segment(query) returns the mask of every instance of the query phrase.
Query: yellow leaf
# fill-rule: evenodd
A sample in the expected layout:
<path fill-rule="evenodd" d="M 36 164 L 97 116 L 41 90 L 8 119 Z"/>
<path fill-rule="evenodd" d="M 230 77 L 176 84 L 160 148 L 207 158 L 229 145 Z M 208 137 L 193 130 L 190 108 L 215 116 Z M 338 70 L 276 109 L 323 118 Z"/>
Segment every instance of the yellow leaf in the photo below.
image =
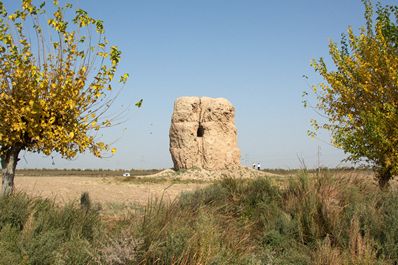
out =
<path fill-rule="evenodd" d="M 111 151 L 112 154 L 115 154 L 117 150 L 116 148 L 112 148 Z"/>

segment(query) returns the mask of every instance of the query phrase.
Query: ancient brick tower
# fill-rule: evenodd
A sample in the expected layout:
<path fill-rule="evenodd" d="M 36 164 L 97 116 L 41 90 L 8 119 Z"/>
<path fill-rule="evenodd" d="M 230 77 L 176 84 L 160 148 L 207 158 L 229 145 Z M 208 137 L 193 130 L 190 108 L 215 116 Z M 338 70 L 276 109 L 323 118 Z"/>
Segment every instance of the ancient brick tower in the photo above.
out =
<path fill-rule="evenodd" d="M 170 140 L 170 151 L 174 164 L 175 169 L 203 168 L 209 170 L 230 169 L 240 167 L 240 152 L 237 146 L 237 131 L 234 122 L 234 114 L 235 110 L 232 104 L 228 100 L 221 98 L 197 97 L 180 97 L 175 101 L 170 130 L 169 134 Z"/>

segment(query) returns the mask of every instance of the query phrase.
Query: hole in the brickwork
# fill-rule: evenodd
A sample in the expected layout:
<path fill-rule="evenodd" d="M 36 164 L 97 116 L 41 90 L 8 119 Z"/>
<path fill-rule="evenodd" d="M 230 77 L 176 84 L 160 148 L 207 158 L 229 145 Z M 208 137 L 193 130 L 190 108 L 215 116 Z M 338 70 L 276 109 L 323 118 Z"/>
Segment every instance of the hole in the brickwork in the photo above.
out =
<path fill-rule="evenodd" d="M 204 128 L 200 123 L 199 126 L 197 130 L 197 137 L 203 137 L 204 133 Z"/>

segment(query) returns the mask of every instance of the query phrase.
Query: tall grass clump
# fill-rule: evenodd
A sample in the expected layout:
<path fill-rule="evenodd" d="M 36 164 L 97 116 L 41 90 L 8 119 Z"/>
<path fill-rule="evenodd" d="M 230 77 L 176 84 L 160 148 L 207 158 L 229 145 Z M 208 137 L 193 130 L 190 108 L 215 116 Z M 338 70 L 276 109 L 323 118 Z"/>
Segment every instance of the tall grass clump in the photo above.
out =
<path fill-rule="evenodd" d="M 22 193 L 0 198 L 0 264 L 105 264 L 109 265 L 138 264 L 276 264 L 372 265 L 398 264 L 398 196 L 394 189 L 383 191 L 366 178 L 337 176 L 325 173 L 316 176 L 303 173 L 298 176 L 288 178 L 283 186 L 275 185 L 272 178 L 242 179 L 224 179 L 194 192 L 183 194 L 172 202 L 161 199 L 152 199 L 143 208 L 116 218 L 103 218 L 99 211 L 92 209 L 88 194 L 82 194 L 80 205 L 76 203 L 58 206 L 51 200 L 30 197 Z"/>
<path fill-rule="evenodd" d="M 260 178 L 253 181 L 245 180 L 226 179 L 194 193 L 183 194 L 180 199 L 168 204 L 161 201 L 154 201 L 147 206 L 141 228 L 141 236 L 144 240 L 141 246 L 139 261 L 145 264 L 259 264 L 273 260 L 273 256 L 277 252 L 289 251 L 294 245 L 284 241 L 283 236 L 278 235 L 276 231 L 282 230 L 289 234 L 288 216 L 279 207 L 282 203 L 282 194 L 280 190 L 272 185 L 268 179 Z M 267 242 L 278 246 L 274 248 L 266 246 Z"/>
<path fill-rule="evenodd" d="M 138 247 L 139 255 L 137 259 L 141 264 L 356 264 L 396 264 L 398 259 L 398 196 L 392 191 L 381 191 L 368 180 L 361 178 L 334 177 L 326 174 L 315 176 L 302 174 L 290 179 L 288 184 L 281 187 L 273 185 L 271 179 L 261 178 L 252 180 L 244 179 L 225 179 L 196 192 L 184 194 L 177 200 L 169 204 L 162 201 L 153 201 L 147 206 L 138 230 L 144 243 Z"/>
<path fill-rule="evenodd" d="M 98 213 L 93 211 L 88 211 L 82 210 L 75 205 L 71 204 L 61 207 L 56 206 L 52 200 L 36 198 L 29 198 L 26 194 L 18 193 L 11 196 L 0 198 L 0 264 L 35 264 L 39 265 L 48 264 L 88 264 L 92 259 L 92 253 L 94 253 L 96 241 L 100 237 L 99 232 L 102 228 Z"/>

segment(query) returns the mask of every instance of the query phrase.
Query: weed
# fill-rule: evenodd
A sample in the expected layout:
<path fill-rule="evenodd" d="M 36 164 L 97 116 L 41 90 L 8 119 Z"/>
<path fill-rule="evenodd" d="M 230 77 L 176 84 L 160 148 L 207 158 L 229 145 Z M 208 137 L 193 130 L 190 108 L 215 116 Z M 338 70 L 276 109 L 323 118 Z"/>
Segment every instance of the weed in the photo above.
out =
<path fill-rule="evenodd" d="M 110 216 L 101 217 L 99 207 L 82 207 L 76 202 L 59 207 L 52 200 L 29 197 L 22 193 L 0 199 L 0 264 L 190 264 L 323 264 L 327 265 L 348 264 L 396 264 L 398 260 L 398 195 L 393 191 L 380 191 L 371 183 L 355 177 L 342 177 L 327 173 L 316 176 L 305 173 L 290 179 L 289 183 L 281 187 L 274 185 L 272 179 L 264 178 L 250 179 L 236 179 L 226 178 L 195 192 L 183 194 L 172 202 L 153 197 L 144 208 L 119 204 L 114 206 L 113 217 L 118 210 L 124 213 L 116 219 Z M 86 194 L 81 205 L 90 205 Z"/>

